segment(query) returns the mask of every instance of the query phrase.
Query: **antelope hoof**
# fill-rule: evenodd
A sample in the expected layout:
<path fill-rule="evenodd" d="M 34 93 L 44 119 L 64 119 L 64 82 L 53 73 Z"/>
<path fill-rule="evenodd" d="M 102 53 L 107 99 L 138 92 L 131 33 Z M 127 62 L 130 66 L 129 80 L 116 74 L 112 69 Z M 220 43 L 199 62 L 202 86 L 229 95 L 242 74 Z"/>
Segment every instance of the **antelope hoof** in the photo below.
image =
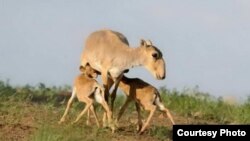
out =
<path fill-rule="evenodd" d="M 88 127 L 89 125 L 89 121 L 87 119 L 86 124 Z"/>
<path fill-rule="evenodd" d="M 141 131 L 142 125 L 137 125 L 137 130 L 139 133 L 140 129 Z"/>
<path fill-rule="evenodd" d="M 107 128 L 108 126 L 107 122 L 103 122 L 103 128 Z"/>
<path fill-rule="evenodd" d="M 115 121 L 115 125 L 118 129 L 119 126 L 117 118 Z"/>
<path fill-rule="evenodd" d="M 143 131 L 141 131 L 137 134 L 141 135 L 145 132 Z"/>
<path fill-rule="evenodd" d="M 113 124 L 110 128 L 111 128 L 113 134 L 115 132 L 116 128 Z"/>
<path fill-rule="evenodd" d="M 115 132 L 116 128 L 115 124 L 111 123 L 112 124 L 109 124 L 110 129 L 111 128 L 113 134 Z"/>
<path fill-rule="evenodd" d="M 66 119 L 61 119 L 58 123 L 58 124 L 62 124 L 65 120 Z"/>
<path fill-rule="evenodd" d="M 73 125 L 78 122 L 76 121 L 74 121 L 71 123 Z"/>

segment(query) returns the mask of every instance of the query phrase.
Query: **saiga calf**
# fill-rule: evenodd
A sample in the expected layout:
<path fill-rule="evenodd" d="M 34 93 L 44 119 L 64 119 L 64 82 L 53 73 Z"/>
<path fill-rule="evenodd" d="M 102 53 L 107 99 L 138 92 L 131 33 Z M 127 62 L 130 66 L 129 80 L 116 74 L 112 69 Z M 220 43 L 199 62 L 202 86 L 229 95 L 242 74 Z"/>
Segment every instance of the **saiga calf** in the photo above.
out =
<path fill-rule="evenodd" d="M 169 111 L 163 104 L 161 99 L 160 94 L 156 88 L 149 84 L 138 78 L 128 78 L 125 76 L 123 76 L 119 84 L 119 88 L 125 93 L 127 97 L 126 101 L 120 110 L 117 117 L 116 122 L 118 122 L 128 105 L 131 101 L 134 101 L 138 115 L 138 129 L 139 133 L 141 133 L 145 130 L 149 123 L 157 107 L 159 107 L 160 111 L 164 112 L 164 116 L 166 114 L 174 125 L 175 123 Z M 150 111 L 150 113 L 145 123 L 142 128 L 142 121 L 140 111 L 140 106 L 142 106 L 145 110 Z"/>
<path fill-rule="evenodd" d="M 72 94 L 67 104 L 66 110 L 65 111 L 62 117 L 59 122 L 60 123 L 64 122 L 65 121 L 65 117 L 68 113 L 70 107 L 76 95 L 78 99 L 78 100 L 85 103 L 86 105 L 83 111 L 78 115 L 76 119 L 73 123 L 75 123 L 90 109 L 91 112 L 93 113 L 98 126 L 99 128 L 100 126 L 99 121 L 98 121 L 95 110 L 93 106 L 93 103 L 95 100 L 102 105 L 106 112 L 108 117 L 109 126 L 111 127 L 113 133 L 114 131 L 114 127 L 112 123 L 111 111 L 110 111 L 109 107 L 104 98 L 104 88 L 100 85 L 98 83 L 94 78 L 98 77 L 97 76 L 97 72 L 88 65 L 84 66 L 86 67 L 80 67 L 80 71 L 82 71 L 82 74 L 81 74 L 75 78 Z"/>

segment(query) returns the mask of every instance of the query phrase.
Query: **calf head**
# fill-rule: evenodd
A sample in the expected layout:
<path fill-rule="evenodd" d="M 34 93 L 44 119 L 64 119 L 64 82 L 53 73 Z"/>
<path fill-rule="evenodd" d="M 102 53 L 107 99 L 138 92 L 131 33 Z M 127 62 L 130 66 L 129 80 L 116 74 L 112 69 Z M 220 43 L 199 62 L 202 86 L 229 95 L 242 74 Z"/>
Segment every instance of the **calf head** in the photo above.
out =
<path fill-rule="evenodd" d="M 88 64 L 85 65 L 87 66 L 80 66 L 79 70 L 80 68 L 80 70 L 83 74 L 88 76 L 89 77 L 93 78 L 97 78 L 97 77 L 99 73 L 99 72 L 94 69 Z"/>

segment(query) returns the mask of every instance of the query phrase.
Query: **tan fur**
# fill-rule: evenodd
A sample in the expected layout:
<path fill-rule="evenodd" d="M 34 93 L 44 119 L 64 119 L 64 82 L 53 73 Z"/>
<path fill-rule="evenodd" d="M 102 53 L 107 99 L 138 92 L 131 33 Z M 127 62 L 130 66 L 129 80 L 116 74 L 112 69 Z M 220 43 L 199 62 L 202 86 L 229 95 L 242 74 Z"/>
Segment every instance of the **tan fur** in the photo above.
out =
<path fill-rule="evenodd" d="M 157 107 L 168 116 L 172 123 L 173 124 L 175 124 L 173 119 L 168 109 L 164 107 L 163 103 L 162 103 L 160 95 L 157 89 L 151 85 L 138 78 L 128 78 L 124 76 L 123 77 L 120 82 L 119 87 L 122 91 L 126 94 L 127 98 L 125 103 L 120 110 L 118 115 L 117 120 L 118 121 L 124 112 L 126 108 L 131 101 L 135 101 L 136 107 L 138 114 L 138 123 L 139 129 L 138 127 L 139 133 L 141 133 L 145 130 L 149 123 Z M 140 112 L 140 106 L 141 106 L 146 110 L 150 111 L 150 115 L 148 117 L 146 122 L 142 128 L 142 122 Z"/>
<path fill-rule="evenodd" d="M 114 127 L 111 125 L 112 121 L 111 116 L 111 112 L 108 105 L 105 100 L 104 97 L 104 88 L 100 85 L 98 83 L 95 79 L 92 79 L 97 77 L 97 75 L 96 71 L 92 69 L 89 65 L 84 66 L 86 67 L 80 67 L 80 69 L 83 73 L 79 75 L 75 78 L 72 94 L 67 104 L 66 110 L 65 110 L 64 114 L 60 120 L 59 123 L 61 123 L 65 121 L 65 117 L 68 113 L 68 111 L 76 95 L 78 99 L 78 100 L 85 103 L 86 105 L 83 111 L 81 112 L 73 123 L 76 123 L 90 108 L 90 110 L 94 115 L 95 119 L 99 128 L 100 125 L 99 122 L 97 118 L 95 110 L 93 106 L 93 103 L 95 100 L 102 105 L 106 112 L 108 117 L 108 119 L 110 126 L 114 132 Z M 88 111 L 88 115 L 89 117 L 89 113 Z M 88 124 L 88 119 L 87 122 Z"/>
<path fill-rule="evenodd" d="M 87 38 L 84 50 L 83 50 L 81 58 L 81 65 L 84 66 L 88 63 L 96 70 L 102 73 L 102 72 L 107 71 L 105 72 L 110 74 L 113 78 L 117 78 L 123 71 L 132 67 L 137 66 L 143 65 L 158 79 L 164 79 L 165 75 L 165 65 L 164 61 L 162 57 L 162 53 L 154 46 L 151 41 L 147 41 L 141 40 L 140 46 L 136 48 L 130 48 L 127 40 L 125 36 L 118 32 L 113 31 L 109 30 L 101 30 L 93 33 Z M 159 53 L 159 58 L 155 59 L 152 56 L 153 53 Z M 118 69 L 116 70 L 113 69 Z"/>
<path fill-rule="evenodd" d="M 120 80 L 124 72 L 124 71 L 136 66 L 143 66 L 152 73 L 155 78 L 160 79 L 165 79 L 165 62 L 159 49 L 152 45 L 152 42 L 150 41 L 141 40 L 140 46 L 136 48 L 130 48 L 127 40 L 125 36 L 118 32 L 110 30 L 101 30 L 92 33 L 87 39 L 81 57 L 81 65 L 85 67 L 87 63 L 97 71 L 101 73 L 102 77 L 102 82 L 104 86 L 105 92 L 105 100 L 108 101 L 110 87 L 114 84 L 109 82 L 113 81 L 115 85 L 114 91 L 112 93 L 115 95 Z M 110 108 L 113 110 L 113 107 Z"/>

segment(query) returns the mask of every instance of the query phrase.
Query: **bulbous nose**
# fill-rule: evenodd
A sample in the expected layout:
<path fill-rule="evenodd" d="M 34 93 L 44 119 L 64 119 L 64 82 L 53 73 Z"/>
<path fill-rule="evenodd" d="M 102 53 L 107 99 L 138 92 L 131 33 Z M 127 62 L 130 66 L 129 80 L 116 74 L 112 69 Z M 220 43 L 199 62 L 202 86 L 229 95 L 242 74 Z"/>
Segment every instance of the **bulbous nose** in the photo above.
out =
<path fill-rule="evenodd" d="M 165 79 L 165 75 L 161 76 L 160 75 L 156 75 L 156 77 L 158 80 L 162 80 Z"/>

